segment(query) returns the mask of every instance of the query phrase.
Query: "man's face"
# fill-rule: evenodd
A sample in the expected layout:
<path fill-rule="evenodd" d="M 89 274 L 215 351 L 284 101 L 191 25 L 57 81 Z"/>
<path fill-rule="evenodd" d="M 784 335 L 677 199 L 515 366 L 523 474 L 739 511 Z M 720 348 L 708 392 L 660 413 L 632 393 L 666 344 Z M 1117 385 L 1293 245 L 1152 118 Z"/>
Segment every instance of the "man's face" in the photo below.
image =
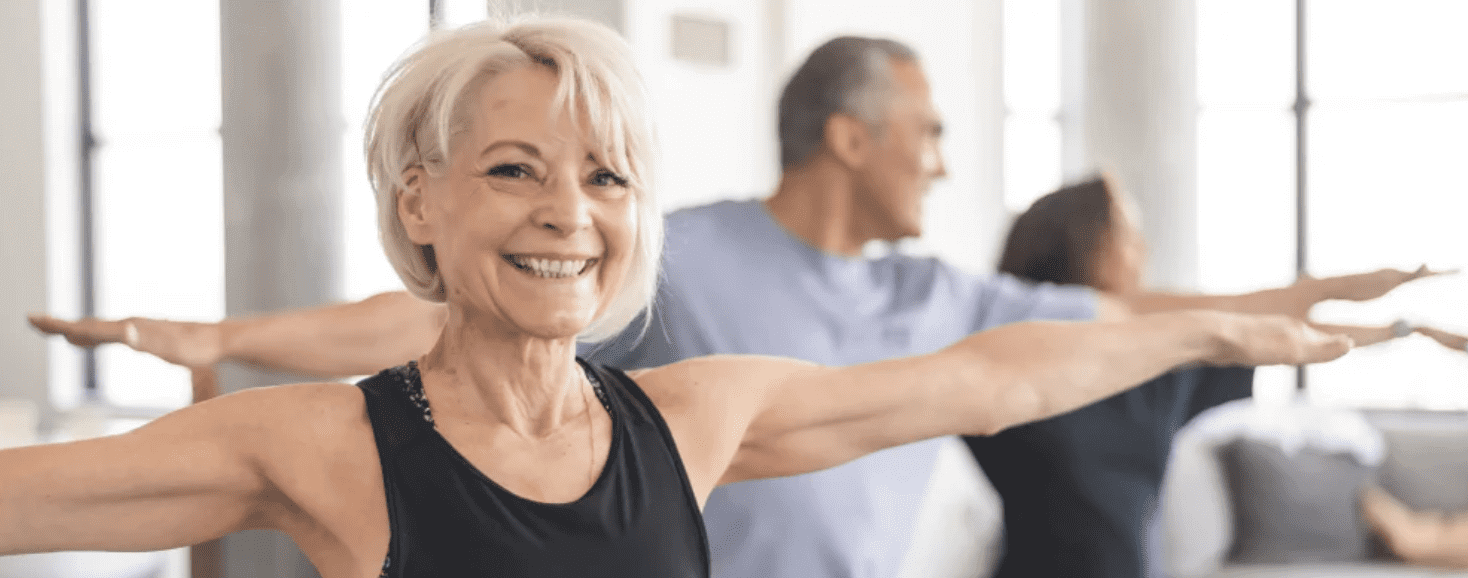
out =
<path fill-rule="evenodd" d="M 894 59 L 891 66 L 894 84 L 894 94 L 871 155 L 858 174 L 856 195 L 861 214 L 873 224 L 873 238 L 892 240 L 920 235 L 922 231 L 922 199 L 934 179 L 945 176 L 946 172 L 939 146 L 942 129 L 942 123 L 932 102 L 928 83 L 919 65 L 914 61 Z"/>

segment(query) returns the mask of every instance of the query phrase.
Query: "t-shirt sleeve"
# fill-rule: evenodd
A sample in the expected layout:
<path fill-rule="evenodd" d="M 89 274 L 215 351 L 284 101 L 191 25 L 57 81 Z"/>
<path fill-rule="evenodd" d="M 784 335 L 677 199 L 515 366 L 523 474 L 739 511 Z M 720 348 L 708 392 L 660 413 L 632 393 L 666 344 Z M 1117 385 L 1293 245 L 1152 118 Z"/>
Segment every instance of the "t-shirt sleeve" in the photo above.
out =
<path fill-rule="evenodd" d="M 582 343 L 578 345 L 578 355 L 595 363 L 626 370 L 656 367 L 682 360 L 681 351 L 673 341 L 668 328 L 664 325 L 667 315 L 662 312 L 664 300 L 659 298 L 651 309 L 642 313 L 617 335 L 605 341 L 592 343 Z"/>
<path fill-rule="evenodd" d="M 1006 274 L 999 274 L 982 281 L 978 296 L 979 300 L 975 331 L 982 330 L 1014 322 L 1030 320 L 1092 320 L 1096 318 L 1099 298 L 1095 290 L 1086 286 L 1028 282 Z"/>

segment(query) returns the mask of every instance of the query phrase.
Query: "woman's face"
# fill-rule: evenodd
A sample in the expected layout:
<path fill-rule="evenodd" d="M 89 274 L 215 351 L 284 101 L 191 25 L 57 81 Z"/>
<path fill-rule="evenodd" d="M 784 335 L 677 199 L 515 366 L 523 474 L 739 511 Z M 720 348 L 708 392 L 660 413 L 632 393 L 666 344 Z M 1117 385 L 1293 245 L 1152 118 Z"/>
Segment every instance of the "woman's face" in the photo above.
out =
<path fill-rule="evenodd" d="M 1118 293 L 1131 293 L 1140 289 L 1146 259 L 1147 247 L 1139 225 L 1138 207 L 1128 194 L 1117 193 L 1111 208 L 1111 225 L 1103 240 L 1103 246 L 1094 275 L 1096 288 L 1104 291 Z"/>
<path fill-rule="evenodd" d="M 476 118 L 470 131 L 455 138 L 446 173 L 434 177 L 419 169 L 409 169 L 407 190 L 400 199 L 399 214 L 414 242 L 433 246 L 437 265 L 444 279 L 448 303 L 513 333 L 545 338 L 574 337 L 601 313 L 623 284 L 635 243 L 637 201 L 624 176 L 611 171 L 587 132 L 574 130 L 566 111 L 551 108 L 558 78 L 543 66 L 528 66 L 500 74 L 483 86 L 474 102 Z"/>

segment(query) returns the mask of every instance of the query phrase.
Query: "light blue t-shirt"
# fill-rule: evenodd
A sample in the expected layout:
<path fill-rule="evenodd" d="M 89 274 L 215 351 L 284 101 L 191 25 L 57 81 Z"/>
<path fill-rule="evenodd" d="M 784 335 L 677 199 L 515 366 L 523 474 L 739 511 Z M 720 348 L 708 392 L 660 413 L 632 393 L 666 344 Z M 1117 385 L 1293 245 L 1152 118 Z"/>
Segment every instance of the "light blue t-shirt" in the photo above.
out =
<path fill-rule="evenodd" d="M 596 362 L 629 369 L 663 365 L 690 357 L 712 354 L 764 354 L 785 356 L 830 365 L 847 365 L 934 352 L 978 330 L 1027 319 L 1093 319 L 1096 295 L 1087 288 L 1029 284 L 1008 276 L 972 277 L 936 259 L 896 255 L 876 259 L 837 257 L 812 248 L 780 227 L 760 201 L 729 201 L 676 211 L 668 216 L 663 278 L 647 331 L 637 340 L 643 324 L 637 321 L 621 337 L 585 350 Z M 804 475 L 719 486 L 710 496 L 705 509 L 715 578 L 889 578 L 898 573 L 937 453 L 938 441 L 930 440 L 885 450 L 840 466 Z"/>

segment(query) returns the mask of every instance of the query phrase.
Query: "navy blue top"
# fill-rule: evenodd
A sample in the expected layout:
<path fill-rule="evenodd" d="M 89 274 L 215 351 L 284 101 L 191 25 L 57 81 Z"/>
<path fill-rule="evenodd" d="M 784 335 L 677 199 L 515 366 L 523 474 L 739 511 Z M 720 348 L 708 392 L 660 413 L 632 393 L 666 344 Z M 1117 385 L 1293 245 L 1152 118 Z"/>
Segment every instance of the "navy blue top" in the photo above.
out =
<path fill-rule="evenodd" d="M 1005 551 L 994 578 L 1052 576 L 1074 578 L 1139 578 L 1144 575 L 1146 522 L 1156 502 L 1173 436 L 1184 423 L 1208 408 L 1251 395 L 1253 368 L 1188 368 L 1163 375 L 1136 388 L 1059 416 L 1009 429 L 989 437 L 964 437 L 966 442 L 1003 501 L 1005 524 Z"/>
<path fill-rule="evenodd" d="M 565 504 L 541 503 L 519 497 L 487 478 L 435 430 L 416 364 L 386 370 L 361 382 L 381 462 L 392 536 L 382 575 L 389 578 L 512 577 L 516 578 L 656 576 L 674 578 L 705 578 L 709 576 L 708 546 L 700 511 L 668 428 L 655 407 L 635 383 L 619 370 L 582 364 L 612 422 L 612 438 L 604 470 L 583 497 Z"/>

